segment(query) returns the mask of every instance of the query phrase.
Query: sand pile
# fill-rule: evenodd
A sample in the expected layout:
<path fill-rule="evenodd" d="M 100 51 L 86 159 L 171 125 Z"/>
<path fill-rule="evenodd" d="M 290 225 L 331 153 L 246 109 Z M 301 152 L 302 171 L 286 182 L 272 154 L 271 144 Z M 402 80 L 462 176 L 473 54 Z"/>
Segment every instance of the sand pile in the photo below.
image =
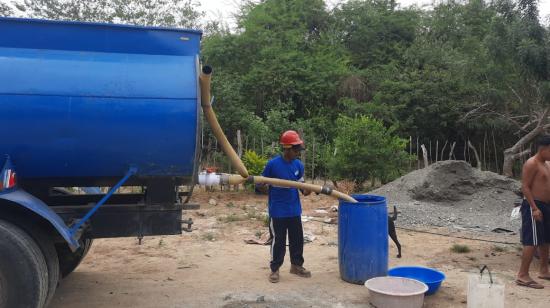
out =
<path fill-rule="evenodd" d="M 396 205 L 401 213 L 401 218 L 404 223 L 462 228 L 473 228 L 485 231 L 499 227 L 517 231 L 518 222 L 510 222 L 510 213 L 512 209 L 520 191 L 520 182 L 492 172 L 477 170 L 464 161 L 444 161 L 433 164 L 426 168 L 412 172 L 370 193 L 387 196 L 390 207 Z"/>

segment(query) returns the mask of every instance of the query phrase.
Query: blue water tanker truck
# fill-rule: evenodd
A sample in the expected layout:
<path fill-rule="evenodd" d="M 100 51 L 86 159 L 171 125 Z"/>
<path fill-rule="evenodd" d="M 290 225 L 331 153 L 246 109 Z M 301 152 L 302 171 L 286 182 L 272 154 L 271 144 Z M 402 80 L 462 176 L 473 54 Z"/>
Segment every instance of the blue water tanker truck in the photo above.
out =
<path fill-rule="evenodd" d="M 179 234 L 191 224 L 192 220 L 182 220 L 182 213 L 197 177 L 200 154 L 200 116 L 199 53 L 201 32 L 190 30 L 9 18 L 0 19 L 0 307 L 44 307 L 51 300 L 59 280 L 73 271 L 88 252 L 93 239 L 119 237 Z"/>

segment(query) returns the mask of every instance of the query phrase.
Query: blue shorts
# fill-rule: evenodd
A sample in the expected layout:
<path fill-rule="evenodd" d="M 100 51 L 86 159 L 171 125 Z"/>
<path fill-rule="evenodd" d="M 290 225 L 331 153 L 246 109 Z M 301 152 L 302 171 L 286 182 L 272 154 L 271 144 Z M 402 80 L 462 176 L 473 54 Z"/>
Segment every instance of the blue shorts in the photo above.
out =
<path fill-rule="evenodd" d="M 540 201 L 535 200 L 536 205 L 542 213 L 543 217 L 543 222 L 535 221 L 532 215 L 532 210 L 528 202 L 524 199 L 520 209 L 522 218 L 521 235 L 521 243 L 525 246 L 538 246 L 550 243 L 550 205 Z"/>

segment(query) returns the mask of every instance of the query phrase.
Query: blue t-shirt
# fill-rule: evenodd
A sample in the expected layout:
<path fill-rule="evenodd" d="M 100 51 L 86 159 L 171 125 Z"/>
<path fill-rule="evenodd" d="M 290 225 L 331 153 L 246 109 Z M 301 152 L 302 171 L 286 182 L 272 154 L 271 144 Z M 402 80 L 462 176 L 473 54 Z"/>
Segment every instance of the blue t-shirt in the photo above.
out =
<path fill-rule="evenodd" d="M 302 211 L 301 206 L 298 189 L 294 188 L 289 188 L 270 186 L 268 199 L 269 209 L 269 216 L 277 218 L 300 216 Z M 282 156 L 277 156 L 269 161 L 266 165 L 264 170 L 262 176 L 287 180 L 294 181 L 299 181 L 303 182 L 304 171 L 304 167 L 301 161 L 296 159 L 288 163 Z"/>

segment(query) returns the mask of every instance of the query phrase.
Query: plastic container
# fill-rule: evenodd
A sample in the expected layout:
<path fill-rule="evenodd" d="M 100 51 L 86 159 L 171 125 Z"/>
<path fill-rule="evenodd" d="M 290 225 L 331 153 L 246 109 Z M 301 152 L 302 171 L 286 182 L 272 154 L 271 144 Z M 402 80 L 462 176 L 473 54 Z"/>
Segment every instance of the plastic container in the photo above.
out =
<path fill-rule="evenodd" d="M 505 294 L 505 287 L 503 283 L 494 279 L 491 273 L 485 265 L 480 272 L 475 274 L 468 274 L 467 308 L 482 308 L 486 307 L 495 308 L 504 308 Z M 488 271 L 489 275 L 482 276 L 485 269 Z"/>
<path fill-rule="evenodd" d="M 437 292 L 443 280 L 445 280 L 445 274 L 437 270 L 431 268 L 416 266 L 405 266 L 401 267 L 396 267 L 389 270 L 388 273 L 389 276 L 398 277 L 402 277 L 414 279 L 422 282 L 426 284 L 428 288 L 426 295 L 431 295 Z"/>
<path fill-rule="evenodd" d="M 343 280 L 351 283 L 362 284 L 367 280 L 374 277 L 386 276 L 388 268 L 388 218 L 386 201 L 385 197 L 370 195 L 352 195 L 359 203 L 352 203 L 341 200 L 339 206 L 338 228 L 339 250 L 339 265 L 340 275 Z"/>
<path fill-rule="evenodd" d="M 5 128 L 0 145 L 0 156 L 2 160 L 9 154 L 16 167 L 18 178 L 30 186 L 34 180 L 60 186 L 108 186 L 118 182 L 130 166 L 137 167 L 137 174 L 126 183 L 145 181 L 153 177 L 166 177 L 181 182 L 190 182 L 195 175 L 198 158 L 200 108 L 198 78 L 199 66 L 198 57 L 201 33 L 197 31 L 118 25 L 9 18 L 0 18 L 0 121 Z"/>
<path fill-rule="evenodd" d="M 423 305 L 425 292 L 428 290 L 428 286 L 420 281 L 412 279 L 400 277 L 376 277 L 365 282 L 365 286 L 369 289 L 369 301 L 374 307 L 385 308 L 421 308 Z"/>

